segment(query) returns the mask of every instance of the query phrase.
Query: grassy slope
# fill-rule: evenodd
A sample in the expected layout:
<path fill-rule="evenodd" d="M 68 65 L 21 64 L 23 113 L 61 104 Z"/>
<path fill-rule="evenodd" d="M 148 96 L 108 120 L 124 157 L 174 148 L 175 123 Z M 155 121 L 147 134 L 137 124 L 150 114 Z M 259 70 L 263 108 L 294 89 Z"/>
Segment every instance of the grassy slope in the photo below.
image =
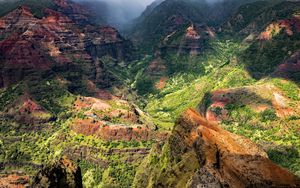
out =
<path fill-rule="evenodd" d="M 197 60 L 199 64 L 203 64 L 205 68 L 205 73 L 195 74 L 180 73 L 176 74 L 168 80 L 166 87 L 159 91 L 153 92 L 148 96 L 145 109 L 154 119 L 160 129 L 171 130 L 176 119 L 182 112 L 191 107 L 197 107 L 200 101 L 204 99 L 206 93 L 219 89 L 235 88 L 243 86 L 267 84 L 276 86 L 289 98 L 293 101 L 299 101 L 299 87 L 291 81 L 283 81 L 279 78 L 272 78 L 260 80 L 253 79 L 246 69 L 242 62 L 243 59 L 237 58 L 250 46 L 240 44 L 239 42 L 226 40 L 228 41 L 216 41 L 211 44 L 213 50 L 208 52 L 201 58 Z M 278 164 L 283 166 L 298 174 L 300 170 L 299 166 L 300 140 L 298 129 L 299 121 L 299 116 L 294 116 L 284 119 L 274 118 L 271 112 L 258 113 L 254 112 L 248 107 L 233 106 L 230 113 L 232 121 L 223 122 L 224 128 L 236 133 L 247 137 L 266 148 L 272 160 Z"/>
<path fill-rule="evenodd" d="M 168 129 L 172 128 L 174 122 L 181 112 L 190 107 L 196 107 L 207 92 L 220 88 L 236 87 L 250 84 L 254 82 L 254 81 L 244 69 L 242 65 L 237 64 L 236 56 L 243 47 L 237 42 L 226 40 L 228 41 L 215 41 L 211 43 L 212 49 L 204 53 L 202 57 L 195 59 L 196 63 L 200 66 L 204 67 L 204 71 L 198 72 L 200 73 L 195 72 L 192 74 L 186 73 L 179 73 L 169 79 L 166 87 L 154 94 L 149 96 L 145 110 L 151 114 L 162 129 Z M 196 70 L 193 66 L 190 70 Z M 188 62 L 183 62 L 188 66 Z"/>
<path fill-rule="evenodd" d="M 191 71 L 183 72 L 178 69 L 173 76 L 170 77 L 165 88 L 161 90 L 151 90 L 145 102 L 146 106 L 145 111 L 151 114 L 160 129 L 171 130 L 176 119 L 180 113 L 190 107 L 197 107 L 199 101 L 203 101 L 206 93 L 219 89 L 233 88 L 242 86 L 262 84 L 270 85 L 278 87 L 286 97 L 295 102 L 299 100 L 299 80 L 290 81 L 278 78 L 267 78 L 287 56 L 287 51 L 293 52 L 298 48 L 299 34 L 295 34 L 291 37 L 287 37 L 286 33 L 280 33 L 270 41 L 266 41 L 262 48 L 259 43 L 255 42 L 249 45 L 236 41 L 228 40 L 212 42 L 211 45 L 212 50 L 206 51 L 201 58 L 196 58 L 195 61 L 204 66 L 204 72 L 192 73 Z M 287 168 L 299 175 L 300 174 L 299 161 L 300 146 L 299 143 L 299 115 L 289 117 L 282 119 L 274 117 L 274 112 L 268 111 L 260 113 L 253 112 L 248 106 L 233 106 L 230 113 L 232 121 L 228 122 L 223 122 L 224 128 L 241 135 L 243 135 L 262 145 L 268 151 L 270 158 L 278 164 Z M 276 11 L 275 19 L 287 18 L 300 8 L 295 3 L 289 2 L 277 3 L 271 8 L 261 1 L 262 6 L 267 6 L 267 11 L 263 12 L 260 8 L 257 14 L 253 15 L 247 16 L 247 12 L 251 11 L 256 6 L 249 6 L 244 10 L 246 18 L 244 25 L 238 26 L 237 30 L 244 28 L 252 21 L 258 22 L 258 32 L 262 31 L 266 24 L 272 21 L 268 16 L 272 11 Z M 254 80 L 253 75 L 257 78 L 266 77 L 264 80 Z M 189 62 L 180 60 L 181 63 L 185 63 L 188 68 Z M 173 60 L 178 57 L 170 57 Z M 262 13 L 262 17 L 258 16 Z M 283 50 L 282 46 L 286 46 Z"/>
<path fill-rule="evenodd" d="M 216 89 L 231 88 L 249 85 L 262 84 L 273 84 L 280 88 L 286 96 L 293 100 L 299 100 L 299 87 L 292 82 L 281 82 L 281 79 L 266 79 L 259 81 L 252 78 L 245 68 L 243 60 L 238 58 L 240 54 L 250 49 L 237 41 L 222 40 L 211 42 L 211 50 L 206 51 L 202 57 L 195 57 L 188 60 L 171 55 L 167 57 L 170 61 L 167 63 L 180 63 L 181 65 L 171 71 L 170 78 L 165 88 L 159 91 L 148 90 L 152 92 L 146 99 L 145 111 L 151 114 L 160 130 L 170 130 L 179 114 L 189 107 L 196 107 L 206 94 Z M 65 88 L 58 87 L 58 83 L 54 80 L 45 80 L 31 86 L 31 92 L 35 99 L 54 115 L 58 117 L 57 121 L 42 126 L 46 127 L 42 132 L 31 131 L 27 132 L 20 132 L 25 125 L 21 125 L 8 119 L 1 119 L 0 144 L 0 162 L 23 162 L 44 163 L 62 155 L 63 151 L 72 147 L 89 146 L 99 149 L 107 150 L 113 148 L 119 149 L 126 148 L 147 148 L 151 146 L 152 142 L 105 142 L 90 136 L 77 135 L 68 128 L 72 116 L 69 112 L 76 95 L 71 93 Z M 246 107 L 234 106 L 231 110 L 232 122 L 223 122 L 224 128 L 241 135 L 247 136 L 257 143 L 265 145 L 272 160 L 298 174 L 300 170 L 299 157 L 300 148 L 299 125 L 299 116 L 282 119 L 273 118 L 270 114 L 265 114 L 263 120 L 253 121 L 263 114 L 257 114 Z M 131 185 L 138 163 L 124 163 L 128 156 L 120 155 L 104 156 L 98 153 L 92 153 L 91 156 L 111 162 L 109 166 L 104 169 L 92 163 L 83 160 L 79 162 L 83 172 L 83 176 L 86 187 L 104 186 L 127 187 Z M 138 62 L 126 71 L 110 70 L 117 75 L 127 83 L 131 82 L 125 78 L 131 78 L 135 81 L 143 77 L 141 70 L 151 61 L 151 57 Z M 22 94 L 27 85 L 20 84 L 0 91 L 0 103 L 2 108 Z M 36 171 L 28 165 L 24 165 L 25 170 L 31 172 Z M 149 156 L 150 162 L 156 163 L 155 157 Z M 16 169 L 15 167 L 7 167 L 5 171 Z M 234 115 L 243 113 L 243 118 Z M 190 68 L 181 71 L 182 66 Z"/>
<path fill-rule="evenodd" d="M 59 158 L 63 155 L 70 149 L 85 147 L 90 147 L 94 150 L 100 150 L 100 153 L 92 152 L 87 157 L 108 163 L 106 167 L 99 165 L 95 162 L 91 162 L 85 159 L 74 161 L 79 163 L 83 173 L 84 183 L 87 187 L 105 186 L 122 187 L 130 187 L 133 180 L 136 169 L 141 160 L 139 155 L 120 153 L 105 155 L 101 153 L 107 152 L 111 149 L 122 149 L 145 148 L 150 148 L 153 141 L 131 141 L 127 142 L 123 141 L 106 141 L 100 140 L 92 136 L 86 136 L 74 133 L 70 128 L 73 118 L 77 118 L 79 114 L 74 114 L 72 110 L 73 102 L 77 96 L 68 92 L 65 88 L 59 86 L 55 80 L 45 80 L 37 84 L 31 85 L 21 84 L 5 89 L 1 90 L 0 101 L 4 108 L 6 107 L 6 101 L 12 102 L 22 95 L 26 89 L 32 91 L 32 97 L 55 117 L 57 117 L 56 120 L 48 123 L 33 125 L 26 125 L 15 121 L 8 117 L 0 117 L 0 163 L 20 164 L 22 166 L 6 165 L 2 172 L 10 172 L 13 170 L 22 170 L 32 175 L 39 169 L 33 166 L 47 163 Z M 127 162 L 129 158 L 134 158 L 133 162 Z M 15 95 L 10 95 L 12 93 Z"/>

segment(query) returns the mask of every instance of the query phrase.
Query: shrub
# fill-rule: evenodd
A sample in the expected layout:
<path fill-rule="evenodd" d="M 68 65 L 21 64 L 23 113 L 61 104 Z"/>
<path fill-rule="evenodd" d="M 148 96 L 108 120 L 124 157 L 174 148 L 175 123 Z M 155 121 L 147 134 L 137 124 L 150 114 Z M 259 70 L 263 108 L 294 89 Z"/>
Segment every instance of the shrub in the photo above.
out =
<path fill-rule="evenodd" d="M 276 113 L 274 109 L 268 109 L 264 111 L 260 114 L 261 116 L 261 121 L 265 122 L 269 121 L 273 121 L 277 119 L 277 117 Z"/>
<path fill-rule="evenodd" d="M 145 76 L 147 77 L 142 78 L 144 77 L 138 79 L 136 83 L 136 88 L 138 92 L 138 94 L 142 95 L 146 95 L 145 94 L 153 92 L 154 89 L 153 84 L 154 86 L 154 81 L 149 77 Z"/>

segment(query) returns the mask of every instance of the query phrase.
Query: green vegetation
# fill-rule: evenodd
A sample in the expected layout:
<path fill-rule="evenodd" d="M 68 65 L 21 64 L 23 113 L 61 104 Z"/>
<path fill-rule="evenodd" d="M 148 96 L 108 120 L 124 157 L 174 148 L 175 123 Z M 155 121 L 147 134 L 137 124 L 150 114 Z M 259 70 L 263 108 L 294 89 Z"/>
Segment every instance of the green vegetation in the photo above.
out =
<path fill-rule="evenodd" d="M 26 6 L 30 7 L 33 13 L 36 17 L 42 18 L 44 14 L 44 8 L 54 8 L 55 6 L 55 4 L 50 0 L 18 0 L 14 1 L 6 1 L 0 2 L 0 17 L 1 17 L 10 12 L 18 7 L 22 5 L 26 5 Z"/>
<path fill-rule="evenodd" d="M 143 78 L 139 78 L 136 82 L 136 88 L 138 92 L 139 95 L 144 95 L 146 94 L 154 91 L 154 81 L 149 77 L 145 77 Z"/>
<path fill-rule="evenodd" d="M 294 83 L 289 81 L 278 79 L 272 79 L 272 81 L 275 85 L 276 86 L 282 90 L 286 96 L 293 100 L 299 101 L 300 100 L 299 91 L 299 87 Z"/>
<path fill-rule="evenodd" d="M 185 63 L 187 68 L 180 68 L 176 69 L 172 68 L 173 76 L 169 78 L 166 85 L 162 90 L 156 91 L 148 95 L 145 110 L 154 118 L 154 122 L 162 129 L 170 130 L 172 128 L 173 124 L 177 118 L 182 112 L 191 107 L 197 107 L 199 103 L 208 92 L 218 89 L 229 88 L 243 86 L 252 84 L 254 81 L 248 73 L 244 70 L 242 66 L 236 64 L 236 55 L 245 47 L 238 45 L 238 42 L 226 40 L 227 41 L 215 41 L 211 43 L 212 49 L 208 51 L 202 56 L 191 58 L 187 61 L 182 61 L 182 59 L 187 57 L 178 57 L 174 56 L 171 63 L 174 59 Z"/>
<path fill-rule="evenodd" d="M 5 88 L 0 90 L 0 111 L 3 111 L 8 105 L 13 103 L 19 97 L 23 94 L 24 90 L 22 83 L 19 83 L 19 84 Z"/>
<path fill-rule="evenodd" d="M 187 27 L 192 23 L 201 23 L 206 20 L 209 24 L 216 24 L 221 20 L 213 21 L 204 16 L 206 6 L 196 6 L 190 3 L 177 1 L 169 6 L 170 1 L 166 1 L 162 8 L 157 10 L 137 28 L 138 34 L 146 42 L 140 47 L 141 53 L 150 53 L 154 50 L 160 50 L 159 55 L 147 55 L 140 59 L 132 62 L 118 62 L 109 56 L 101 57 L 99 64 L 102 72 L 95 76 L 95 70 L 91 70 L 92 66 L 81 58 L 69 57 L 75 63 L 67 66 L 53 66 L 50 72 L 41 73 L 38 80 L 33 76 L 19 83 L 0 90 L 0 163 L 11 164 L 5 166 L 3 172 L 10 172 L 20 168 L 32 175 L 38 170 L 39 165 L 50 162 L 64 155 L 71 157 L 82 168 L 84 187 L 144 187 L 154 184 L 156 179 L 169 180 L 161 183 L 170 187 L 181 178 L 177 186 L 182 188 L 189 174 L 195 171 L 198 159 L 191 153 L 181 156 L 171 156 L 170 147 L 176 147 L 175 138 L 162 147 L 163 143 L 157 144 L 155 140 L 143 141 L 101 140 L 95 135 L 87 136 L 73 132 L 70 128 L 76 119 L 83 120 L 95 116 L 94 121 L 104 121 L 104 127 L 117 124 L 129 126 L 135 123 L 124 120 L 122 111 L 114 117 L 110 116 L 113 111 L 120 110 L 136 112 L 131 105 L 121 104 L 113 100 L 105 101 L 111 108 L 107 110 L 97 110 L 87 106 L 76 112 L 74 102 L 82 96 L 93 96 L 86 83 L 92 77 L 99 76 L 97 86 L 115 92 L 123 99 L 138 104 L 146 113 L 146 117 L 157 126 L 158 131 L 170 131 L 180 114 L 190 107 L 208 109 L 220 116 L 225 109 L 229 115 L 221 121 L 224 128 L 234 133 L 245 136 L 262 146 L 268 153 L 271 160 L 295 173 L 300 175 L 300 146 L 299 125 L 300 117 L 297 110 L 300 101 L 299 88 L 299 78 L 297 73 L 291 80 L 270 77 L 277 67 L 300 48 L 300 33 L 289 36 L 282 30 L 270 40 L 247 43 L 242 42 L 243 36 L 231 36 L 230 40 L 223 39 L 223 34 L 217 34 L 217 38 L 203 41 L 203 51 L 200 55 L 180 54 L 163 47 L 162 40 L 174 25 L 174 21 L 180 22 L 178 15 L 186 15 L 167 45 L 179 45 Z M 257 33 L 263 31 L 269 22 L 281 18 L 288 18 L 299 9 L 291 2 L 284 2 L 275 6 L 264 1 L 243 6 L 237 12 L 243 14 L 244 22 L 232 23 L 233 31 L 239 32 L 253 22 L 257 23 Z M 17 119 L 7 111 L 24 94 L 29 95 L 46 113 L 30 114 L 41 121 L 22 123 L 23 119 Z M 51 0 L 26 0 L 13 2 L 0 3 L 0 17 L 22 4 L 29 5 L 37 17 L 43 17 L 43 8 L 55 6 Z M 212 93 L 217 90 L 235 89 L 246 88 L 246 95 L 234 95 L 235 102 L 226 105 L 224 109 L 220 107 L 209 107 L 212 103 Z M 281 117 L 271 98 L 276 93 L 282 97 L 287 109 L 292 108 L 293 114 Z M 142 180 L 151 175 L 154 182 L 145 182 L 142 186 L 135 183 L 134 178 Z M 166 78 L 165 85 L 161 88 L 155 86 L 162 78 Z M 265 88 L 271 88 L 272 94 L 266 94 Z M 136 172 L 143 175 L 135 178 Z M 155 142 L 150 154 L 146 155 Z M 277 11 L 275 16 L 271 14 L 273 10 Z M 280 6 L 285 6 L 282 11 Z M 135 121 L 141 121 L 142 117 Z"/>
<path fill-rule="evenodd" d="M 30 93 L 38 103 L 42 105 L 45 109 L 49 111 L 55 115 L 66 113 L 72 106 L 75 99 L 75 96 L 72 94 L 66 89 L 61 87 L 57 80 L 44 80 L 43 81 L 31 82 L 29 82 Z"/>
<path fill-rule="evenodd" d="M 133 140 L 128 142 L 126 141 L 104 141 L 91 136 L 86 136 L 73 133 L 69 128 L 69 120 L 63 123 L 59 122 L 46 125 L 40 125 L 41 131 L 24 131 L 26 125 L 18 124 L 9 120 L 5 121 L 2 119 L 0 124 L 1 128 L 0 133 L 0 162 L 12 164 L 22 164 L 23 170 L 30 174 L 34 174 L 39 169 L 36 165 L 48 163 L 64 155 L 70 156 L 74 161 L 78 163 L 82 170 L 84 183 L 86 187 L 94 187 L 95 185 L 110 186 L 114 185 L 118 187 L 130 187 L 133 181 L 135 171 L 140 162 L 143 158 L 143 155 L 133 153 L 117 152 L 126 149 L 138 149 L 151 148 L 153 141 L 137 141 Z M 16 169 L 21 170 L 18 166 L 6 166 L 3 172 L 9 172 Z M 88 148 L 89 154 L 85 153 Z"/>
<path fill-rule="evenodd" d="M 243 116 L 243 115 L 236 117 L 233 115 L 231 115 L 232 121 L 223 121 L 223 127 L 228 130 L 234 133 L 245 136 L 249 138 L 260 145 L 264 147 L 267 151 L 271 160 L 280 165 L 290 170 L 295 173 L 299 173 L 300 169 L 299 166 L 300 162 L 299 158 L 300 146 L 298 130 L 299 121 L 291 120 L 283 119 L 285 120 L 277 120 L 274 116 L 272 111 L 268 111 L 268 116 L 265 116 L 265 111 L 260 115 L 264 115 L 262 121 L 260 121 L 254 117 L 260 114 L 257 114 L 243 108 L 240 109 L 236 109 L 230 113 L 233 114 L 237 114 L 245 112 L 249 116 Z"/>
<path fill-rule="evenodd" d="M 273 72 L 274 72 L 278 65 L 280 64 L 294 52 L 299 49 L 300 45 L 297 41 L 300 41 L 300 36 L 298 35 L 289 36 L 285 34 L 283 29 L 280 34 L 275 36 L 272 40 L 261 42 L 255 42 L 244 52 L 242 56 L 242 60 L 245 64 L 252 75 L 256 78 L 261 78 L 264 76 L 268 75 Z"/>
<path fill-rule="evenodd" d="M 183 14 L 189 19 L 182 22 L 185 22 L 177 27 L 178 31 L 186 28 L 187 25 L 190 24 L 190 21 L 200 21 L 204 19 L 202 12 L 204 8 L 202 5 L 196 6 L 188 1 L 166 1 L 163 3 L 148 16 L 137 21 L 141 24 L 135 26 L 138 28 L 134 28 L 134 32 L 137 31 L 139 32 L 133 34 L 138 35 L 134 37 L 142 38 L 144 42 L 140 44 L 141 52 L 146 53 L 151 53 L 155 48 L 159 46 L 162 39 L 169 34 L 168 28 L 172 27 L 174 23 L 170 18 L 174 15 L 178 15 Z M 175 16 L 172 20 L 176 20 Z"/>
<path fill-rule="evenodd" d="M 275 110 L 271 109 L 268 109 L 264 111 L 261 113 L 261 121 L 264 122 L 269 121 L 273 121 L 277 119 L 277 116 Z"/>

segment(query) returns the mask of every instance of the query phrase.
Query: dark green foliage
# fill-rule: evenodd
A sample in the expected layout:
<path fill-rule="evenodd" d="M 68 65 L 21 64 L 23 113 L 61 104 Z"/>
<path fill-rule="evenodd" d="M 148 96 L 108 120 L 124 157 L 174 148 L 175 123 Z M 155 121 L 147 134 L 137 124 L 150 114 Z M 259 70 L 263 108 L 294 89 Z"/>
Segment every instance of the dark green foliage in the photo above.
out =
<path fill-rule="evenodd" d="M 24 161 L 30 161 L 31 157 L 30 154 L 27 153 L 23 151 L 20 151 L 19 148 L 18 144 L 14 144 L 16 145 L 9 146 L 11 147 L 6 154 L 6 160 L 9 161 L 13 161 L 17 162 Z"/>
<path fill-rule="evenodd" d="M 199 75 L 203 74 L 205 70 L 204 66 L 201 61 L 201 57 L 196 57 L 198 56 L 192 57 L 189 55 L 179 55 L 171 53 L 167 53 L 164 58 L 166 62 L 168 71 L 167 72 L 168 76 L 172 76 L 179 73 L 188 73 L 192 75 Z"/>
<path fill-rule="evenodd" d="M 220 107 L 218 107 L 210 109 L 217 115 L 218 115 L 218 116 L 222 114 L 222 110 L 224 110 Z"/>
<path fill-rule="evenodd" d="M 242 15 L 242 21 L 238 20 L 231 20 L 230 22 L 231 26 L 235 32 L 237 32 L 244 28 L 258 16 L 262 13 L 267 6 L 270 5 L 269 2 L 265 1 L 258 1 L 256 2 L 247 4 L 240 7 L 235 14 L 235 16 L 240 15 Z"/>
<path fill-rule="evenodd" d="M 293 147 L 276 147 L 273 149 L 271 149 L 267 151 L 269 158 L 274 162 L 286 168 L 290 168 L 293 172 L 294 171 L 300 170 L 299 167 L 300 163 L 299 159 L 300 157 L 299 153 L 297 149 Z"/>
<path fill-rule="evenodd" d="M 143 37 L 143 41 L 141 44 L 141 48 L 143 52 L 150 52 L 156 48 L 159 44 L 163 37 L 169 34 L 169 28 L 173 27 L 175 21 L 171 19 L 172 17 L 177 20 L 176 16 L 181 17 L 179 16 L 184 15 L 184 23 L 180 25 L 176 25 L 178 29 L 193 21 L 197 22 L 202 20 L 206 17 L 202 15 L 204 13 L 200 10 L 205 10 L 203 6 L 197 5 L 188 1 L 170 1 L 165 1 L 151 12 L 147 17 L 141 18 L 137 22 L 136 27 L 132 30 L 137 33 L 132 34 L 132 37 L 139 38 Z"/>
<path fill-rule="evenodd" d="M 261 78 L 268 75 L 273 72 L 274 72 L 278 65 L 280 65 L 285 59 L 289 57 L 289 53 L 293 53 L 300 48 L 300 43 L 296 41 L 300 41 L 300 35 L 295 34 L 291 37 L 287 35 L 282 32 L 269 41 L 255 42 L 246 50 L 242 56 L 242 62 L 246 63 L 247 68 L 252 75 L 256 78 Z"/>
<path fill-rule="evenodd" d="M 44 16 L 44 8 L 51 8 L 55 7 L 55 4 L 50 0 L 15 0 L 17 1 L 11 0 L 13 1 L 6 1 L 0 2 L 0 17 L 1 17 L 13 10 L 17 8 L 18 6 L 25 5 L 31 8 L 32 11 L 35 16 L 41 18 Z"/>
<path fill-rule="evenodd" d="M 150 93 L 154 90 L 153 83 L 154 85 L 154 81 L 148 76 L 144 76 L 146 77 L 140 78 L 136 81 L 136 88 L 138 92 L 138 94 L 143 95 L 148 94 L 146 93 Z"/>
<path fill-rule="evenodd" d="M 0 111 L 3 111 L 7 105 L 8 105 L 15 101 L 18 97 L 22 95 L 24 91 L 23 85 L 20 83 L 21 84 L 11 86 L 7 88 L 0 91 Z"/>
<path fill-rule="evenodd" d="M 51 71 L 48 76 L 51 78 L 55 75 L 59 75 L 61 76 L 68 81 L 67 87 L 68 91 L 74 94 L 86 95 L 89 96 L 90 94 L 87 89 L 86 86 L 85 80 L 91 72 L 92 71 L 91 66 L 89 63 L 81 59 L 73 59 L 74 63 L 75 64 L 67 64 L 64 66 L 53 66 Z"/>
<path fill-rule="evenodd" d="M 276 113 L 274 109 L 268 109 L 264 111 L 261 113 L 261 119 L 263 122 L 272 121 L 276 120 L 277 118 L 277 117 Z"/>
<path fill-rule="evenodd" d="M 233 14 L 231 19 L 229 21 L 230 25 L 229 30 L 229 34 L 233 35 L 241 31 L 251 24 L 255 24 L 256 32 L 260 31 L 269 23 L 275 20 L 285 19 L 291 16 L 295 12 L 299 11 L 299 2 L 292 2 L 281 0 L 275 0 L 255 1 L 247 1 L 251 3 L 240 6 L 237 11 Z M 227 26 L 224 26 L 225 31 L 227 31 Z M 243 33 L 245 32 L 240 32 Z"/>
<path fill-rule="evenodd" d="M 58 82 L 53 80 L 43 80 L 45 81 L 33 82 L 29 83 L 30 93 L 38 103 L 50 112 L 56 115 L 63 112 L 68 111 L 75 99 L 75 97 L 64 88 L 60 86 Z"/>

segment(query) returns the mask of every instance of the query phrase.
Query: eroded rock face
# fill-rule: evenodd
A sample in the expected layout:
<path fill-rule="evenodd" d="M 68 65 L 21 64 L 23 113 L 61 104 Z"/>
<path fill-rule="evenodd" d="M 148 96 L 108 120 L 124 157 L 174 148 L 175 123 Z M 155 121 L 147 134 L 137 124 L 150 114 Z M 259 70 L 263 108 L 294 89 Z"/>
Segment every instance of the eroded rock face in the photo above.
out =
<path fill-rule="evenodd" d="M 70 188 L 82 188 L 82 177 L 80 168 L 76 166 L 73 162 L 68 159 L 64 158 L 62 158 L 57 162 L 44 168 L 40 171 L 38 173 L 34 179 L 33 180 L 31 187 L 35 188 L 46 187 L 56 187 L 61 188 L 59 187 Z"/>
<path fill-rule="evenodd" d="M 24 188 L 29 186 L 29 176 L 23 174 L 19 174 L 15 173 L 17 174 L 0 175 L 0 187 L 6 188 Z"/>
<path fill-rule="evenodd" d="M 80 71 L 97 84 L 101 85 L 108 75 L 99 62 L 99 57 L 108 56 L 114 60 L 116 64 L 122 61 L 128 61 L 131 57 L 131 43 L 123 38 L 116 29 L 108 26 L 104 27 L 92 25 L 90 21 L 89 12 L 79 5 L 73 2 L 62 0 L 64 1 L 54 1 L 57 6 L 55 9 L 45 8 L 43 11 L 45 16 L 41 19 L 34 16 L 30 8 L 26 6 L 22 6 L 9 13 L 0 19 L 0 58 L 1 62 L 0 77 L 0 87 L 6 87 L 19 81 L 29 79 L 36 79 L 44 73 L 58 70 L 69 69 L 68 67 L 80 66 L 79 62 L 84 65 L 85 71 Z M 97 70 L 96 73 L 92 70 Z"/>
<path fill-rule="evenodd" d="M 179 34 L 178 28 L 173 28 L 172 32 L 169 33 L 164 39 L 161 45 L 161 49 L 163 52 L 166 51 L 174 51 L 174 50 L 179 54 L 184 54 L 197 55 L 203 52 L 206 48 L 206 44 L 208 40 L 214 38 L 215 36 L 215 31 L 211 28 L 204 25 L 192 24 L 187 27 L 182 28 L 180 29 L 184 29 L 183 34 Z"/>
<path fill-rule="evenodd" d="M 53 118 L 51 114 L 40 105 L 27 94 L 25 94 L 12 103 L 12 104 L 8 105 L 4 112 L 1 112 L 0 115 L 4 115 L 4 117 L 13 118 L 18 122 L 23 123 L 21 124 L 31 125 L 50 122 L 52 118 Z"/>
<path fill-rule="evenodd" d="M 88 136 L 92 135 L 98 138 L 109 141 L 116 140 L 122 140 L 126 141 L 135 140 L 141 141 L 150 140 L 164 140 L 167 136 L 167 132 L 162 132 L 155 131 L 156 127 L 147 117 L 147 115 L 143 112 L 136 106 L 127 102 L 128 101 L 121 100 L 114 96 L 111 96 L 114 98 L 110 100 L 103 100 L 91 97 L 79 97 L 75 102 L 74 106 L 76 112 L 82 112 L 85 117 L 83 118 L 77 117 L 71 122 L 70 127 L 74 132 Z"/>
<path fill-rule="evenodd" d="M 300 51 L 297 51 L 288 59 L 278 67 L 274 74 L 277 76 L 282 77 L 288 79 L 290 79 L 296 82 L 296 83 L 299 82 L 300 63 Z"/>
<path fill-rule="evenodd" d="M 223 89 L 217 90 L 212 92 L 208 99 L 211 103 L 207 106 L 205 106 L 205 102 L 201 102 L 199 106 L 199 110 L 209 121 L 218 122 L 230 119 L 230 106 L 233 105 L 234 106 L 243 105 L 248 107 L 255 112 L 259 113 L 263 112 L 267 110 L 275 110 L 277 118 L 285 118 L 299 114 L 300 108 L 291 106 L 290 103 L 295 103 L 295 106 L 299 106 L 297 101 L 294 102 L 286 96 L 285 96 L 283 91 L 274 85 L 263 84 L 265 85 L 248 86 L 239 88 L 227 89 Z M 288 61 L 280 67 L 282 68 L 282 72 L 277 71 L 282 76 L 290 72 L 283 72 L 291 69 L 293 67 L 288 67 L 297 64 L 293 62 L 295 61 L 297 62 L 297 58 L 293 61 L 289 62 Z"/>
<path fill-rule="evenodd" d="M 195 111 L 191 109 L 184 113 L 177 122 L 177 125 L 174 130 L 167 143 L 158 155 L 159 160 L 155 163 L 149 163 L 149 165 L 143 166 L 145 173 L 143 178 L 137 174 L 135 181 L 135 187 L 190 187 L 194 188 L 201 187 L 231 187 L 235 188 L 248 187 L 300 187 L 300 181 L 297 177 L 288 171 L 276 165 L 268 159 L 267 154 L 249 139 L 236 135 L 224 130 L 217 125 L 208 121 Z"/>

